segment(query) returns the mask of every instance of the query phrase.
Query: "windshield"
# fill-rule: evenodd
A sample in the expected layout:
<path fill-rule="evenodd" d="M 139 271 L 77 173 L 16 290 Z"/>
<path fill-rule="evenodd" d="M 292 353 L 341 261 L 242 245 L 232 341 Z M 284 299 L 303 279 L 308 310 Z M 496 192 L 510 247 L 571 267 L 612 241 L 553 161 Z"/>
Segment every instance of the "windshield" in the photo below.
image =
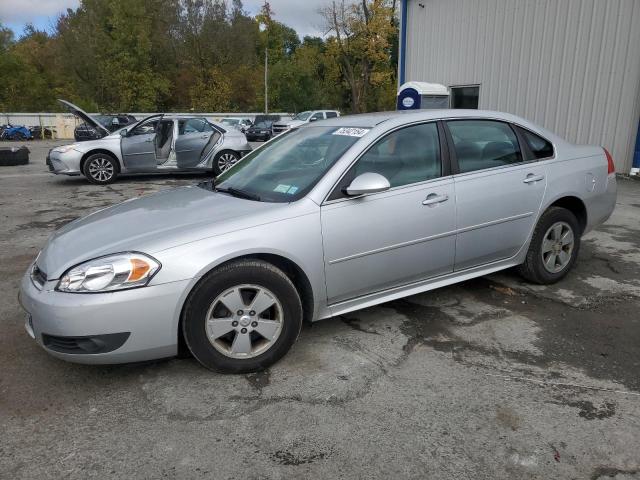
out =
<path fill-rule="evenodd" d="M 230 125 L 235 125 L 239 123 L 239 120 L 237 119 L 223 119 L 222 122 L 223 124 Z"/>
<path fill-rule="evenodd" d="M 253 128 L 261 128 L 266 129 L 264 128 L 269 128 L 271 127 L 270 123 L 264 122 L 261 122 L 254 124 Z"/>
<path fill-rule="evenodd" d="M 220 175 L 216 181 L 216 189 L 233 194 L 241 193 L 247 198 L 251 197 L 268 202 L 292 202 L 305 196 L 328 170 L 368 129 L 351 129 L 342 127 L 327 127 L 319 126 L 295 129 L 278 137 L 245 157 L 233 167 Z"/>
<path fill-rule="evenodd" d="M 300 113 L 293 118 L 295 120 L 305 121 L 308 119 L 312 112 L 310 111 L 306 111 Z"/>

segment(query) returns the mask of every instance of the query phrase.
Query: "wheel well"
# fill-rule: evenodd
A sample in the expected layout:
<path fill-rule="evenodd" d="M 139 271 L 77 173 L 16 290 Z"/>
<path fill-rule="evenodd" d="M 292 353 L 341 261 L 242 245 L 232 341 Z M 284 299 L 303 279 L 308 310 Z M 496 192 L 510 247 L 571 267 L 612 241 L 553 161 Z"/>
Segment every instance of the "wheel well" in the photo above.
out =
<path fill-rule="evenodd" d="M 308 277 L 296 263 L 285 257 L 274 254 L 253 254 L 233 258 L 215 267 L 214 270 L 234 261 L 250 259 L 261 260 L 271 264 L 283 271 L 291 281 L 298 292 L 301 299 L 303 310 L 303 322 L 307 323 L 311 323 L 314 307 L 313 291 Z M 181 312 L 178 325 L 178 353 L 180 357 L 189 352 L 188 348 L 184 339 L 182 330 L 183 312 Z"/>
<path fill-rule="evenodd" d="M 568 197 L 563 197 L 557 200 L 549 206 L 551 207 L 555 206 L 564 208 L 570 211 L 575 215 L 577 219 L 582 233 L 585 229 L 587 225 L 587 213 L 586 208 L 582 200 L 576 197 L 572 196 L 566 196 Z"/>
<path fill-rule="evenodd" d="M 80 171 L 83 172 L 85 162 L 90 156 L 99 153 L 105 154 L 109 156 L 115 160 L 117 170 L 118 174 L 121 170 L 120 163 L 115 155 L 111 152 L 107 150 L 103 149 L 94 149 L 84 154 L 81 160 L 80 165 Z"/>

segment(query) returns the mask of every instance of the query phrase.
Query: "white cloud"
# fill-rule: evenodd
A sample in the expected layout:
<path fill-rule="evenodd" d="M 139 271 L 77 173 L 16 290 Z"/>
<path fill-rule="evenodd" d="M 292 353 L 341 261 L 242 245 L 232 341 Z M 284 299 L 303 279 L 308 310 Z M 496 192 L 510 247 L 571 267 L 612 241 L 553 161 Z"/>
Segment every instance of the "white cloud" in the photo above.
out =
<path fill-rule="evenodd" d="M 79 0 L 4 0 L 0 2 L 0 22 L 8 24 L 21 24 L 32 23 L 39 24 L 50 17 L 52 21 L 60 13 L 64 12 L 68 8 L 76 8 L 79 4 Z"/>
<path fill-rule="evenodd" d="M 16 30 L 21 30 L 21 27 L 28 23 L 32 23 L 41 28 L 47 28 L 54 22 L 58 14 L 65 12 L 67 8 L 76 8 L 81 0 L 0 0 L 0 22 Z M 301 37 L 305 35 L 322 36 L 323 22 L 321 17 L 318 13 L 319 8 L 330 4 L 331 0 L 270 0 L 270 4 L 275 14 L 275 19 L 295 29 Z M 243 0 L 244 8 L 252 14 L 257 14 L 265 0 Z"/>
<path fill-rule="evenodd" d="M 270 0 L 269 2 L 272 9 L 275 13 L 274 18 L 278 21 L 287 25 L 295 29 L 302 38 L 305 35 L 322 36 L 323 22 L 322 18 L 318 13 L 319 9 L 330 4 L 332 0 Z M 254 15 L 259 11 L 264 2 L 263 0 L 243 0 L 244 8 Z"/>

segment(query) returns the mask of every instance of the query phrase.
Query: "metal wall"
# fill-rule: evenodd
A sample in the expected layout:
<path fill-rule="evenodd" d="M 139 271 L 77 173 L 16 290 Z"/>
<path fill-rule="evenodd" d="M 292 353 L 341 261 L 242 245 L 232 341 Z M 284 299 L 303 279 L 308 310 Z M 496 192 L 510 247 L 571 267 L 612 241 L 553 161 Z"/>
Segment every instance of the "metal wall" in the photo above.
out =
<path fill-rule="evenodd" d="M 509 112 L 524 117 L 553 131 L 573 142 L 603 145 L 612 152 L 618 172 L 629 173 L 631 166 L 640 110 L 640 0 L 404 0 L 408 2 L 406 25 L 405 80 L 441 83 L 448 86 L 480 84 L 479 108 Z"/>

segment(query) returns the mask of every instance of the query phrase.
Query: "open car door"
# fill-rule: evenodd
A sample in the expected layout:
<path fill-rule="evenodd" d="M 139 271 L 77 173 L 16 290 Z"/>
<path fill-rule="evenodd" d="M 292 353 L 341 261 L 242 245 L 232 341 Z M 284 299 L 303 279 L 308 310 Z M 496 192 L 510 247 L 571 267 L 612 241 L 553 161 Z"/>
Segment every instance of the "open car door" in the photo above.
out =
<path fill-rule="evenodd" d="M 128 171 L 155 171 L 157 166 L 156 157 L 156 148 L 155 139 L 158 132 L 158 127 L 161 123 L 164 114 L 157 114 L 144 119 L 130 127 L 121 130 L 121 151 L 124 164 Z"/>
<path fill-rule="evenodd" d="M 64 105 L 69 111 L 79 118 L 85 123 L 93 128 L 103 137 L 112 133 L 109 130 L 88 114 L 81 109 L 75 105 L 67 101 L 60 99 L 57 100 Z"/>

